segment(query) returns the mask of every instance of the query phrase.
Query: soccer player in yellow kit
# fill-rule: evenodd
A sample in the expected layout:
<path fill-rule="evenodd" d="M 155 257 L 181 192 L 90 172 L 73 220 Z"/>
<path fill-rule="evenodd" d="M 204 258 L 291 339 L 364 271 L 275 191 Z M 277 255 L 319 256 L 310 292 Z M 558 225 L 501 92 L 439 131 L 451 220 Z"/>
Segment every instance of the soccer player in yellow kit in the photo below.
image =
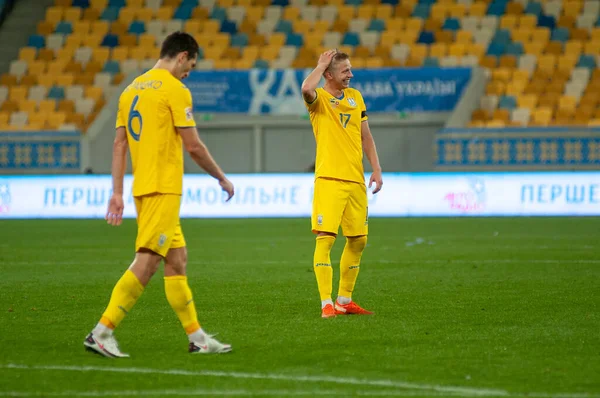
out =
<path fill-rule="evenodd" d="M 113 332 L 134 305 L 160 264 L 164 259 L 164 281 L 167 300 L 177 315 L 189 339 L 188 351 L 192 353 L 221 353 L 231 351 L 231 346 L 218 341 L 206 333 L 200 326 L 186 275 L 187 251 L 179 217 L 183 178 L 183 147 L 195 162 L 217 180 L 230 199 L 234 193 L 234 187 L 214 160 L 199 137 L 193 115 L 191 94 L 182 81 L 195 66 L 199 48 L 194 38 L 186 33 L 176 32 L 168 36 L 162 44 L 160 58 L 154 68 L 134 80 L 120 96 L 112 163 L 113 193 L 109 203 L 106 219 L 110 225 L 121 225 L 123 211 L 123 182 L 126 165 L 126 153 L 130 151 L 133 170 L 133 193 L 137 215 L 138 232 L 135 247 L 136 253 L 134 261 L 114 287 L 109 303 L 97 325 L 83 342 L 86 348 L 107 357 L 128 357 L 119 348 Z"/>
<path fill-rule="evenodd" d="M 317 66 L 302 83 L 302 92 L 309 114 L 316 142 L 316 154 L 312 225 L 312 231 L 317 234 L 314 256 L 314 266 L 320 297 L 323 318 L 354 314 L 373 314 L 352 301 L 352 294 L 359 271 L 361 257 L 367 241 L 368 227 L 368 206 L 362 159 L 364 150 L 373 170 L 368 186 L 376 185 L 372 193 L 379 192 L 383 184 L 382 173 L 374 141 L 369 127 L 365 104 L 360 91 L 349 87 L 350 80 L 353 76 L 348 55 L 331 49 L 320 56 Z M 340 264 L 340 279 L 338 295 L 334 306 L 332 299 L 332 283 L 333 271 L 331 266 L 330 253 L 341 224 L 346 241 Z M 326 82 L 322 88 L 317 88 L 322 76 Z"/>

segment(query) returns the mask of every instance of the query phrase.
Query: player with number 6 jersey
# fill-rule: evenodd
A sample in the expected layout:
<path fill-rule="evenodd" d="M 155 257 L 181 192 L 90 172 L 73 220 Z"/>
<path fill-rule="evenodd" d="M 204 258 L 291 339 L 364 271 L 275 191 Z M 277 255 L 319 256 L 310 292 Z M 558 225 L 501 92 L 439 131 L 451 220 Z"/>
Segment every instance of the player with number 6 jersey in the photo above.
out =
<path fill-rule="evenodd" d="M 217 180 L 230 199 L 234 193 L 233 186 L 216 163 L 199 137 L 193 115 L 191 93 L 181 81 L 187 77 L 196 64 L 199 47 L 195 39 L 187 33 L 176 32 L 169 35 L 162 44 L 160 58 L 155 67 L 135 79 L 120 95 L 112 162 L 113 192 L 106 217 L 108 224 L 121 225 L 124 205 L 123 186 L 127 150 L 131 155 L 133 174 L 133 194 L 137 215 L 138 231 L 135 246 L 135 260 L 114 287 L 109 303 L 95 328 L 83 341 L 86 349 L 110 358 L 130 356 L 121 352 L 113 332 L 133 307 L 163 260 L 165 291 L 169 303 L 181 322 L 189 340 L 188 351 L 192 353 L 222 353 L 231 351 L 230 345 L 219 342 L 201 328 L 187 277 L 187 251 L 179 217 L 183 179 L 183 147 L 195 162 Z"/>
<path fill-rule="evenodd" d="M 313 265 L 321 301 L 321 317 L 326 318 L 344 315 L 373 313 L 362 308 L 351 299 L 358 275 L 362 254 L 367 242 L 368 226 L 368 205 L 363 166 L 363 150 L 373 169 L 369 185 L 376 184 L 373 194 L 382 188 L 382 173 L 374 141 L 369 128 L 366 106 L 361 93 L 357 90 L 349 87 L 350 80 L 353 76 L 349 56 L 331 49 L 320 56 L 317 66 L 302 83 L 302 92 L 309 114 L 316 142 L 315 176 L 312 221 L 312 232 L 317 234 Z M 333 271 L 331 266 L 330 253 L 340 226 L 347 240 L 340 262 L 340 280 L 335 306 L 332 300 L 332 283 Z M 322 88 L 316 87 L 323 76 L 326 82 Z"/>

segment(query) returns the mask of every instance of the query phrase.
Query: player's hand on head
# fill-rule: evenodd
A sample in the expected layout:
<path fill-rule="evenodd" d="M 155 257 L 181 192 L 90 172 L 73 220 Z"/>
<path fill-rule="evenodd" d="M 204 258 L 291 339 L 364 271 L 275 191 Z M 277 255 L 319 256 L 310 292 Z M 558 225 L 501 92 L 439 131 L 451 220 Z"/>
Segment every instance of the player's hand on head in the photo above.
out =
<path fill-rule="evenodd" d="M 332 49 L 334 50 L 329 50 L 320 55 L 318 62 L 318 65 L 328 67 L 337 51 L 338 50 Z"/>
<path fill-rule="evenodd" d="M 115 226 L 121 225 L 123 213 L 124 207 L 124 203 L 122 195 L 117 194 L 113 194 L 109 202 L 107 214 L 106 214 L 105 218 L 108 224 Z"/>
<path fill-rule="evenodd" d="M 373 194 L 375 194 L 381 190 L 383 184 L 382 175 L 381 171 L 376 171 L 374 172 L 373 172 L 370 178 L 369 184 L 369 188 L 371 188 L 373 184 L 374 182 L 375 184 L 375 189 L 373 190 Z"/>
<path fill-rule="evenodd" d="M 219 180 L 219 184 L 223 190 L 223 191 L 227 192 L 228 196 L 227 201 L 229 201 L 234 195 L 234 187 L 232 183 L 226 178 L 220 181 Z"/>

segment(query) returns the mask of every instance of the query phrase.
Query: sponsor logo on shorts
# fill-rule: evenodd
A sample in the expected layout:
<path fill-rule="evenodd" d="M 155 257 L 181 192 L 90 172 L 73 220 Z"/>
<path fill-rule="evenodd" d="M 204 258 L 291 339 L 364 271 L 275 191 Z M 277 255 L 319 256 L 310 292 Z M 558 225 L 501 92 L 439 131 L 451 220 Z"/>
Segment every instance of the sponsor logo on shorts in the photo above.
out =
<path fill-rule="evenodd" d="M 162 234 L 160 234 L 158 242 L 158 246 L 161 247 L 165 244 L 167 238 L 166 235 Z"/>
<path fill-rule="evenodd" d="M 317 217 L 317 223 L 318 225 L 322 225 L 323 223 L 323 215 L 319 214 Z"/>

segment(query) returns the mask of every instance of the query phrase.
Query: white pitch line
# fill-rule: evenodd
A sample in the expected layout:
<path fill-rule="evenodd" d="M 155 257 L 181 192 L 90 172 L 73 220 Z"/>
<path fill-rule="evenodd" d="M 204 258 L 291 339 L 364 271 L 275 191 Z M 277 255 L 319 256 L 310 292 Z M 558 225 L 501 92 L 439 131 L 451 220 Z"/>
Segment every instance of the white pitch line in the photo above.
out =
<path fill-rule="evenodd" d="M 145 368 L 108 367 L 88 366 L 67 366 L 53 365 L 47 366 L 37 365 L 31 366 L 15 364 L 0 365 L 0 368 L 11 369 L 42 370 L 57 370 L 83 372 L 102 372 L 125 373 L 154 374 L 189 376 L 221 377 L 239 379 L 274 380 L 283 380 L 293 382 L 333 383 L 335 384 L 398 388 L 412 390 L 431 391 L 449 394 L 459 394 L 471 396 L 500 397 L 510 396 L 509 392 L 501 390 L 451 386 L 431 385 L 389 380 L 376 380 L 323 376 L 295 376 L 279 374 L 250 373 L 238 372 L 210 371 L 194 371 L 174 369 L 168 370 Z"/>

